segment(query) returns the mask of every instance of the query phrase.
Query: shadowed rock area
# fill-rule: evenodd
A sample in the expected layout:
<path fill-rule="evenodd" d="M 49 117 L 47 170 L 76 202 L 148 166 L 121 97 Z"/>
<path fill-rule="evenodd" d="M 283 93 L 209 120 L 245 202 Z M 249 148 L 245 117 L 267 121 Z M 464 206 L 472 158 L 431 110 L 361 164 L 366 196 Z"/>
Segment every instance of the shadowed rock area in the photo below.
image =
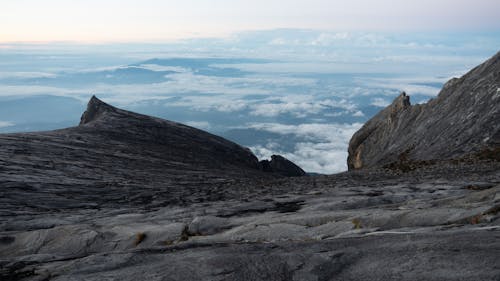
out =
<path fill-rule="evenodd" d="M 293 177 L 306 175 L 305 171 L 304 171 L 299 167 L 292 162 L 283 157 L 279 155 L 272 155 L 270 160 L 262 160 L 260 163 L 262 166 L 263 171 L 280 174 L 284 176 Z"/>
<path fill-rule="evenodd" d="M 387 107 L 366 123 L 352 138 L 349 144 L 348 166 L 350 170 L 355 169 L 378 167 L 396 162 L 423 161 L 474 157 L 489 154 L 493 157 L 500 158 L 500 134 L 500 52 L 493 57 L 470 71 L 461 78 L 455 78 L 447 82 L 437 97 L 424 104 L 410 105 L 410 97 L 403 92 Z"/>
<path fill-rule="evenodd" d="M 414 169 L 377 168 L 356 170 L 329 176 L 286 177 L 282 175 L 303 175 L 303 170 L 278 155 L 260 163 L 250 151 L 224 139 L 184 125 L 117 109 L 93 97 L 78 126 L 58 131 L 0 135 L 0 280 L 319 280 L 499 280 L 498 256 L 500 245 L 500 162 L 494 157 L 476 157 L 453 161 L 438 158 Z M 393 105 L 378 115 L 394 118 L 412 109 L 407 95 L 401 95 Z M 475 142 L 464 143 L 463 151 L 476 151 Z M 481 83 L 470 80 L 479 89 L 483 88 Z M 480 131 L 485 136 L 497 132 Z M 482 142 L 488 144 L 494 150 L 494 142 Z"/>

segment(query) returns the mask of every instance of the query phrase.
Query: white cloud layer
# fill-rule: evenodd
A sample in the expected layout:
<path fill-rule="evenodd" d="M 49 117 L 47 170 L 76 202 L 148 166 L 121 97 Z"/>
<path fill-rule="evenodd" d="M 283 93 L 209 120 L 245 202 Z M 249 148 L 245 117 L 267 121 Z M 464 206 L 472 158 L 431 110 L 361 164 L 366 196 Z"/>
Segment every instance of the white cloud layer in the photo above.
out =
<path fill-rule="evenodd" d="M 371 99 L 371 105 L 379 107 L 384 107 L 388 106 L 391 102 L 383 98 L 375 98 Z"/>
<path fill-rule="evenodd" d="M 0 121 L 0 128 L 8 127 L 16 125 L 14 123 L 6 121 Z"/>
<path fill-rule="evenodd" d="M 188 121 L 183 123 L 187 124 L 186 125 L 197 128 L 203 130 L 209 130 L 211 127 L 210 123 L 206 121 Z"/>
<path fill-rule="evenodd" d="M 285 152 L 281 150 L 279 144 L 274 143 L 270 143 L 264 146 L 260 145 L 251 147 L 252 151 L 260 158 L 268 158 L 274 154 L 279 154 L 294 162 L 308 172 L 314 172 L 330 174 L 347 170 L 347 153 L 348 143 L 351 137 L 362 125 L 361 123 L 347 124 L 323 124 L 315 123 L 296 125 L 288 125 L 276 123 L 259 123 L 257 124 L 251 124 L 249 127 L 254 129 L 266 131 L 283 135 L 291 135 L 303 140 L 303 141 L 296 143 L 293 152 Z"/>
<path fill-rule="evenodd" d="M 292 95 L 285 97 L 281 97 L 270 102 L 263 101 L 250 105 L 251 110 L 250 114 L 255 116 L 274 117 L 283 114 L 290 114 L 296 117 L 303 118 L 313 114 L 317 114 L 334 109 L 337 110 L 327 114 L 331 114 L 327 116 L 338 116 L 351 113 L 354 116 L 364 116 L 362 112 L 358 110 L 355 104 L 345 99 L 336 100 L 330 99 L 321 99 L 317 97 L 313 97 L 310 95 Z"/>
<path fill-rule="evenodd" d="M 32 78 L 53 78 L 57 77 L 57 75 L 53 73 L 43 72 L 0 72 L 0 79 L 23 78 L 21 79 Z"/>

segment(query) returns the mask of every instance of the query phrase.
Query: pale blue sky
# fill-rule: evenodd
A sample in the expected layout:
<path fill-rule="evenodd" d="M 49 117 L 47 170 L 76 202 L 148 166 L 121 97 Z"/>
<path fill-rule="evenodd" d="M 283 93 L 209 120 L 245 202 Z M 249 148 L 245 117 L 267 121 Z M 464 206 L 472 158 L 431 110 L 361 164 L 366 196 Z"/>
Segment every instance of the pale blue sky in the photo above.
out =
<path fill-rule="evenodd" d="M 1 0 L 0 5 L 0 42 L 78 41 L 91 42 L 138 41 L 162 41 L 182 38 L 224 36 L 237 31 L 283 28 L 301 28 L 305 29 L 383 31 L 498 31 L 500 27 L 500 0 L 411 0 L 407 1 L 385 0 L 374 1 L 366 0 L 335 1 L 331 0 L 196 0 L 171 1 L 147 0 Z"/>

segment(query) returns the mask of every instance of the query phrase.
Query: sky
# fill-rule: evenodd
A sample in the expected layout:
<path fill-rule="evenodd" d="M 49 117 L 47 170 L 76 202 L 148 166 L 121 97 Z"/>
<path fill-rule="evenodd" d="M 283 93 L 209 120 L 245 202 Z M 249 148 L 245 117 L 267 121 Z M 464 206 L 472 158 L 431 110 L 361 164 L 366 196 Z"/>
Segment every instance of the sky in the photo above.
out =
<path fill-rule="evenodd" d="M 0 3 L 0 43 L 19 42 L 44 42 L 61 41 L 84 42 L 151 42 L 203 37 L 218 37 L 246 30 L 264 30 L 280 28 L 295 28 L 352 31 L 495 31 L 500 30 L 500 0 L 409 0 L 405 1 L 387 0 L 351 0 L 347 1 L 317 0 L 187 0 L 180 1 L 146 0 L 3 0 Z"/>

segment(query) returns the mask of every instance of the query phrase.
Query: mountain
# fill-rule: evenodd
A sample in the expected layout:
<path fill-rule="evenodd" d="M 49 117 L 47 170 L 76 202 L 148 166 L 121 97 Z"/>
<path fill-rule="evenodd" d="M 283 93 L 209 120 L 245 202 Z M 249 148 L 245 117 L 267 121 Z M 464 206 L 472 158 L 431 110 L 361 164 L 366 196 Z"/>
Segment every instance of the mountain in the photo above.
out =
<path fill-rule="evenodd" d="M 87 109 L 83 114 L 79 126 L 68 131 L 58 131 L 59 134 L 73 135 L 77 134 L 91 137 L 104 138 L 109 143 L 113 144 L 108 148 L 107 152 L 121 151 L 130 149 L 139 153 L 153 155 L 157 158 L 174 163 L 181 163 L 189 169 L 202 169 L 225 168 L 226 170 L 239 169 L 260 170 L 259 161 L 250 150 L 222 138 L 182 124 L 118 109 L 103 102 L 93 96 L 89 101 Z M 99 143 L 101 141 L 89 139 L 88 144 Z M 121 144 L 114 144 L 112 142 L 121 142 Z"/>
<path fill-rule="evenodd" d="M 0 281 L 118 280 L 182 281 L 187 280 L 364 280 L 472 280 L 497 281 L 499 276 L 498 257 L 500 250 L 500 161 L 494 157 L 482 157 L 484 149 L 496 149 L 497 124 L 492 122 L 499 114 L 490 103 L 497 100 L 488 96 L 491 81 L 498 78 L 497 67 L 479 67 L 474 77 L 462 78 L 447 85 L 439 97 L 428 105 L 412 106 L 405 93 L 356 134 L 358 157 L 355 169 L 340 174 L 291 177 L 303 175 L 304 171 L 283 157 L 277 156 L 259 162 L 250 151 L 230 141 L 184 125 L 115 108 L 93 97 L 78 126 L 49 132 L 0 134 Z M 441 129 L 436 142 L 443 151 L 429 145 L 430 155 L 419 155 L 418 151 L 385 144 L 400 144 L 388 138 L 399 132 L 407 133 L 409 139 L 431 140 L 437 132 L 431 123 L 420 128 L 415 121 L 424 119 L 434 121 Z M 476 157 L 466 161 L 430 161 L 403 172 L 387 168 L 385 163 L 396 160 L 398 165 L 407 164 L 419 157 L 458 157 L 471 154 Z M 477 113 L 480 106 L 484 112 L 464 117 L 461 122 L 469 124 L 471 132 L 459 123 L 460 134 L 452 135 L 453 126 L 445 126 L 467 110 Z M 467 86 L 481 94 L 477 98 L 461 97 Z M 383 157 L 375 159 L 373 149 L 378 149 Z M 476 135 L 491 137 L 476 143 Z M 447 87 L 462 89 L 445 94 Z M 427 114 L 413 116 L 418 108 Z M 465 144 L 459 151 L 456 142 Z M 420 135 L 412 131 L 418 127 Z"/>
<path fill-rule="evenodd" d="M 33 211 L 40 209 L 67 209 L 76 206 L 92 206 L 96 204 L 115 205 L 125 204 L 153 206 L 185 202 L 185 198 L 171 195 L 188 185 L 197 183 L 196 193 L 204 194 L 200 200 L 209 200 L 210 186 L 215 184 L 222 186 L 228 182 L 256 178 L 272 178 L 285 176 L 300 176 L 305 174 L 299 167 L 285 159 L 290 165 L 281 170 L 269 169 L 268 161 L 259 162 L 250 150 L 220 137 L 182 124 L 118 109 L 92 96 L 78 126 L 54 131 L 28 133 L 0 134 L 0 175 L 2 182 L 4 199 L 10 202 L 22 202 L 23 209 Z M 19 192 L 31 191 L 27 196 L 19 197 Z M 5 203 L 0 209 L 6 210 L 13 207 Z"/>
<path fill-rule="evenodd" d="M 437 97 L 424 104 L 411 105 L 409 96 L 403 92 L 387 107 L 371 119 L 357 132 L 352 137 L 349 144 L 348 166 L 350 170 L 356 169 L 380 167 L 398 162 L 418 162 L 461 158 L 487 154 L 498 154 L 500 143 L 500 52 L 482 64 L 476 67 L 460 78 L 454 78 L 447 82 Z"/>

